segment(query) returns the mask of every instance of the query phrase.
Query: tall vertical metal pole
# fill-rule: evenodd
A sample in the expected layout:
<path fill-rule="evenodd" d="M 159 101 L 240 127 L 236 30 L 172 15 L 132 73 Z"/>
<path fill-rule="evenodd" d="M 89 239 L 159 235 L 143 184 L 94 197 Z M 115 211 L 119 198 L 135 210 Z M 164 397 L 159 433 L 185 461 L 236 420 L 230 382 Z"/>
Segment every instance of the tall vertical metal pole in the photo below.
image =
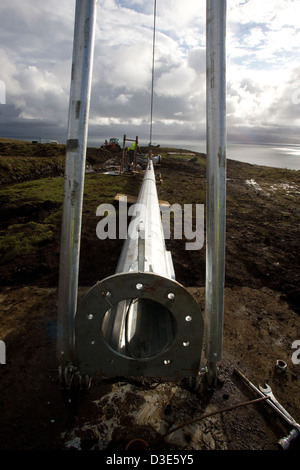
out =
<path fill-rule="evenodd" d="M 82 210 L 86 157 L 86 151 L 87 141 L 93 59 L 97 0 L 76 0 L 74 35 L 68 125 L 64 188 L 59 279 L 57 330 L 57 357 L 60 362 L 65 363 L 72 362 L 74 347 L 74 318 L 76 313 L 77 303 L 79 268 Z"/>
<path fill-rule="evenodd" d="M 151 98 L 151 102 L 150 123 L 150 138 L 149 145 L 153 144 L 152 143 L 152 136 L 153 116 L 153 109 L 154 89 L 154 72 L 155 66 L 154 68 L 155 60 L 155 47 L 156 27 L 156 0 L 154 0 L 154 15 L 153 36 L 153 41 L 152 62 L 152 79 Z"/>
<path fill-rule="evenodd" d="M 208 379 L 210 386 L 215 386 L 217 381 L 217 362 L 221 360 L 223 341 L 224 282 L 225 278 L 225 240 L 226 218 L 226 46 L 226 0 L 207 0 L 206 34 L 207 41 L 206 46 L 207 82 L 207 189 L 206 250 L 206 354 L 208 365 Z"/>

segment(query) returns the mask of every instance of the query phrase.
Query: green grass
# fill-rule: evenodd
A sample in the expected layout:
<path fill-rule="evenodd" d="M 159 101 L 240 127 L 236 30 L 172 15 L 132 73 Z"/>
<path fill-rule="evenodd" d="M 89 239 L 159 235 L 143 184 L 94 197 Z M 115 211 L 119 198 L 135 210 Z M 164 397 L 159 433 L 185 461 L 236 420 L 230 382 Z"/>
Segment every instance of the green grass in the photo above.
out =
<path fill-rule="evenodd" d="M 0 156 L 0 181 L 4 182 L 11 182 L 12 178 L 16 179 L 20 179 L 32 176 L 38 177 L 39 172 L 43 172 L 45 170 L 53 170 L 57 168 L 63 169 L 65 160 L 63 156 L 56 156 L 50 159 L 47 157 L 33 157 L 13 156 L 15 157 L 7 156 Z"/>
<path fill-rule="evenodd" d="M 63 168 L 64 166 L 66 146 L 64 145 L 42 144 L 33 144 L 30 142 L 13 140 L 0 138 L 0 182 L 4 183 L 13 181 L 15 179 L 24 179 L 30 177 L 38 177 L 39 172 L 52 169 L 56 167 Z"/>
<path fill-rule="evenodd" d="M 63 196 L 63 182 L 64 180 L 61 176 L 56 178 L 47 178 L 10 185 L 0 189 L 0 203 L 3 204 L 4 202 L 17 205 L 21 205 L 25 202 L 29 202 L 40 203 L 45 201 L 58 202 L 62 202 Z"/>
<path fill-rule="evenodd" d="M 53 237 L 53 232 L 54 226 L 49 224 L 39 224 L 31 221 L 31 222 L 24 224 L 16 224 L 9 226 L 7 230 L 0 231 L 0 253 L 2 264 L 4 264 L 22 255 L 27 255 L 37 250 L 41 246 L 52 241 Z"/>
<path fill-rule="evenodd" d="M 35 204 L 40 204 L 46 201 L 49 201 L 62 204 L 63 200 L 63 191 L 64 177 L 57 177 L 55 178 L 47 178 L 10 185 L 0 189 L 0 201 L 1 205 L 8 205 L 21 206 L 28 202 Z M 107 203 L 113 203 L 116 193 L 126 193 L 132 195 L 137 195 L 140 183 L 133 177 L 104 175 L 95 173 L 96 174 L 87 174 L 85 178 L 84 193 L 84 203 L 88 210 L 96 204 Z"/>
<path fill-rule="evenodd" d="M 64 167 L 65 151 L 65 146 L 61 146 L 46 144 L 33 144 L 29 142 L 16 141 L 0 138 L 0 181 L 11 181 L 0 188 L 0 209 L 2 209 L 2 229 L 0 233 L 0 247 L 1 263 L 4 264 L 22 256 L 35 256 L 44 245 L 53 242 L 57 243 L 60 236 L 64 187 L 64 177 L 60 176 L 52 177 L 40 177 L 47 168 Z M 138 196 L 142 179 L 142 175 L 106 175 L 99 173 L 90 173 L 85 175 L 83 206 L 83 229 L 91 224 L 93 218 L 97 222 L 96 211 L 99 204 L 108 203 L 113 204 L 116 193 L 122 193 L 131 196 Z M 97 163 L 101 156 L 97 149 L 90 149 L 90 155 L 87 164 L 91 158 Z M 177 188 L 177 184 L 167 176 L 160 189 L 166 188 L 169 184 Z M 170 149 L 158 149 L 165 159 L 173 158 L 175 157 L 167 154 Z M 182 195 L 174 194 L 174 202 L 183 202 L 185 189 Z M 27 180 L 23 182 L 11 182 L 12 178 Z"/>
<path fill-rule="evenodd" d="M 18 156 L 27 157 L 53 157 L 62 155 L 66 155 L 65 154 L 66 145 L 55 145 L 46 143 L 42 144 L 38 143 L 34 144 L 30 142 L 5 139 L 0 139 L 0 155 L 5 156 L 14 157 Z"/>
<path fill-rule="evenodd" d="M 0 189 L 0 206 L 7 209 L 8 216 L 11 208 L 17 208 L 22 214 L 22 206 L 27 213 L 26 222 L 13 224 L 6 229 L 0 231 L 0 249 L 1 263 L 4 264 L 22 255 L 35 254 L 46 243 L 52 242 L 54 234 L 61 225 L 64 177 L 48 178 L 9 185 Z M 85 180 L 83 206 L 83 219 L 95 217 L 97 208 L 100 204 L 105 203 L 113 204 L 115 195 L 119 192 L 135 196 L 138 194 L 140 183 L 136 177 L 104 175 L 96 173 L 86 174 Z M 45 202 L 55 203 L 50 213 L 46 213 L 44 218 L 37 222 L 33 214 L 32 220 L 28 222 L 28 209 L 42 207 Z"/>

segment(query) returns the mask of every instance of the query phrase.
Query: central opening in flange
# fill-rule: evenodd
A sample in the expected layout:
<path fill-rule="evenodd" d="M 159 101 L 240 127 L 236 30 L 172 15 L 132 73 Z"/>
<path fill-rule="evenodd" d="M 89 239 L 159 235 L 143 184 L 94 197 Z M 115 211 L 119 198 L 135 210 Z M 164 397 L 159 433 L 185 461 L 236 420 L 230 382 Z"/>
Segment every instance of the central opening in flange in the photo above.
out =
<path fill-rule="evenodd" d="M 140 359 L 149 359 L 159 354 L 168 348 L 174 340 L 176 333 L 176 322 L 171 312 L 161 304 L 150 299 L 138 298 L 133 299 L 126 299 L 114 305 L 105 313 L 102 324 L 102 332 L 105 339 L 108 344 L 113 350 L 122 355 L 129 358 Z"/>

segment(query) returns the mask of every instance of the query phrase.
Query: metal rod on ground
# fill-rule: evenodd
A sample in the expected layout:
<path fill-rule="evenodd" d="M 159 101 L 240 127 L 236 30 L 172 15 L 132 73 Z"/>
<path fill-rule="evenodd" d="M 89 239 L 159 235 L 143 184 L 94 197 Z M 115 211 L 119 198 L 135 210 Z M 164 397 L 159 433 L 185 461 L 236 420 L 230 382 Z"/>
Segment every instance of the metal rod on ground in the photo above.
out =
<path fill-rule="evenodd" d="M 283 407 L 278 403 L 273 402 L 271 396 L 269 396 L 253 384 L 243 373 L 236 368 L 235 367 L 234 371 L 244 382 L 247 385 L 255 391 L 262 397 L 267 397 L 266 401 L 283 419 L 296 429 L 297 433 L 292 432 L 292 435 L 282 439 L 284 440 L 287 449 L 287 442 L 298 436 L 300 432 L 300 426 L 295 419 L 291 417 Z"/>
<path fill-rule="evenodd" d="M 57 336 L 57 356 L 59 361 L 65 363 L 72 361 L 74 345 L 74 319 L 77 303 L 82 210 L 85 168 L 86 164 L 86 153 L 91 84 L 93 61 L 96 9 L 97 0 L 76 0 L 76 2 L 72 66 L 66 156 L 62 223 L 58 301 Z"/>
<path fill-rule="evenodd" d="M 217 363 L 221 358 L 222 354 L 225 262 L 225 228 L 226 190 L 226 54 L 225 50 L 226 32 L 226 0 L 207 0 L 206 36 L 207 40 L 206 49 L 207 79 L 207 193 L 206 248 L 206 342 L 205 346 L 208 370 L 208 381 L 211 386 L 215 386 L 217 381 Z"/>

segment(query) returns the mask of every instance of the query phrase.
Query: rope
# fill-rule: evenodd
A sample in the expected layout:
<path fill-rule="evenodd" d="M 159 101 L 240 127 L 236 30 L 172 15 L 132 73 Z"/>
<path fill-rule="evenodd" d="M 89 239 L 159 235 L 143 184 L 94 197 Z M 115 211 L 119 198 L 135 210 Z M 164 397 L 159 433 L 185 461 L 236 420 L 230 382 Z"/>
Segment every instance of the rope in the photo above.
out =
<path fill-rule="evenodd" d="M 152 447 L 167 436 L 180 429 L 193 423 L 207 418 L 217 414 L 227 412 L 239 407 L 247 406 L 253 404 L 257 403 L 264 400 L 268 399 L 268 397 L 264 397 L 256 399 L 250 401 L 239 403 L 223 409 L 211 412 L 196 418 L 192 419 L 181 424 L 173 428 L 150 443 L 149 446 Z"/>
<path fill-rule="evenodd" d="M 154 17 L 153 36 L 153 43 L 152 62 L 152 80 L 151 99 L 151 107 L 150 126 L 150 138 L 149 145 L 151 145 L 152 141 L 152 133 L 153 113 L 153 105 L 154 85 L 154 72 L 155 52 L 155 45 L 156 25 L 156 0 L 154 0 Z"/>

